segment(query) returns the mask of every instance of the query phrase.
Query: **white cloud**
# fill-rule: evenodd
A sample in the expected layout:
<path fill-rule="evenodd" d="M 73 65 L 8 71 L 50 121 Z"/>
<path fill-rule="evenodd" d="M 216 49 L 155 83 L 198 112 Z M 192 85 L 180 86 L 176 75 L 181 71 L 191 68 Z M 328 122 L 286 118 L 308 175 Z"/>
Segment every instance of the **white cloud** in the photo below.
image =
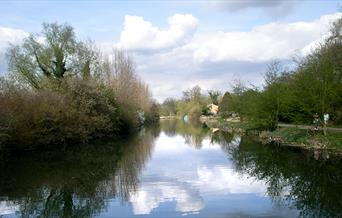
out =
<path fill-rule="evenodd" d="M 342 15 L 342 13 L 338 13 L 336 14 L 323 16 L 318 19 L 311 22 L 303 22 L 285 23 L 275 22 L 254 27 L 251 31 L 243 32 L 220 32 L 203 34 L 196 37 L 193 41 L 192 47 L 194 48 L 193 58 L 196 63 L 231 61 L 233 60 L 238 61 L 263 62 L 275 59 L 287 59 L 299 52 L 302 54 L 307 52 L 308 48 L 307 46 L 321 39 L 327 32 L 331 22 Z"/>
<path fill-rule="evenodd" d="M 15 44 L 21 42 L 21 41 L 23 38 L 28 36 L 28 33 L 22 30 L 18 29 L 9 28 L 5 27 L 0 27 L 0 49 L 1 51 L 6 48 L 7 48 L 9 43 Z"/>
<path fill-rule="evenodd" d="M 9 28 L 5 27 L 0 27 L 0 74 L 4 73 L 7 67 L 5 58 L 5 54 L 7 49 L 9 45 L 9 43 L 13 44 L 17 44 L 21 42 L 23 39 L 23 38 L 28 36 L 28 33 L 22 30 L 18 29 Z"/>
<path fill-rule="evenodd" d="M 202 198 L 197 190 L 188 187 L 183 183 L 175 181 L 176 182 L 156 182 L 146 183 L 141 187 L 139 191 L 131 194 L 130 201 L 132 203 L 133 209 L 134 214 L 150 214 L 153 209 L 158 208 L 161 203 L 165 202 L 176 201 L 176 211 L 184 213 L 196 212 L 200 210 L 204 207 L 204 203 Z"/>
<path fill-rule="evenodd" d="M 209 89 L 217 89 L 224 91 L 229 89 L 229 82 L 234 78 L 239 78 L 246 81 L 252 82 L 256 85 L 261 85 L 262 79 L 261 75 L 264 71 L 268 62 L 275 59 L 284 60 L 289 60 L 295 55 L 306 55 L 321 42 L 327 33 L 331 22 L 335 19 L 342 16 L 342 12 L 322 16 L 315 20 L 289 23 L 281 22 L 273 22 L 256 26 L 248 31 L 226 31 L 194 32 L 199 25 L 197 19 L 191 15 L 175 15 L 169 18 L 169 29 L 161 30 L 149 22 L 145 21 L 142 17 L 126 16 L 124 29 L 121 33 L 120 40 L 114 45 L 131 50 L 135 55 L 138 73 L 151 85 L 154 95 L 158 100 L 162 100 L 169 96 L 180 97 L 182 91 L 196 84 L 200 84 L 204 90 Z M 175 34 L 177 32 L 182 34 Z"/>
<path fill-rule="evenodd" d="M 221 149 L 221 145 L 217 143 L 212 143 L 208 137 L 203 140 L 201 150 L 197 150 L 189 146 L 184 142 L 185 138 L 180 136 L 169 137 L 163 132 L 155 143 L 154 158 L 150 161 L 142 175 L 141 182 L 137 191 L 131 193 L 129 200 L 132 204 L 134 214 L 149 214 L 163 203 L 168 202 L 174 202 L 176 205 L 176 211 L 180 212 L 184 215 L 198 212 L 205 208 L 205 198 L 215 196 L 229 195 L 231 199 L 242 194 L 253 194 L 262 197 L 266 194 L 266 185 L 264 181 L 251 177 L 246 174 L 239 174 L 231 167 L 230 163 Z M 240 145 L 241 139 L 237 135 L 227 147 L 236 147 Z M 188 161 L 181 161 L 175 167 L 173 162 L 185 159 Z M 165 167 L 172 166 L 174 166 L 165 171 Z M 213 153 L 215 156 L 214 160 L 212 157 Z"/>
<path fill-rule="evenodd" d="M 189 14 L 176 14 L 168 18 L 169 28 L 165 30 L 161 30 L 150 22 L 149 21 L 145 21 L 143 17 L 127 15 L 125 17 L 124 28 L 120 35 L 120 41 L 115 45 L 119 48 L 126 49 L 161 49 L 168 48 L 181 45 L 187 42 L 187 40 L 191 39 L 197 28 L 198 20 L 193 16 Z"/>
<path fill-rule="evenodd" d="M 193 183 L 196 183 L 196 187 L 201 187 L 201 189 L 211 193 L 237 194 L 248 193 L 253 193 L 258 194 L 262 196 L 266 194 L 266 186 L 264 181 L 259 181 L 252 177 L 250 177 L 246 174 L 239 174 L 232 169 L 227 168 L 220 166 L 214 166 L 210 167 L 206 166 L 200 166 L 197 170 L 198 180 Z"/>
<path fill-rule="evenodd" d="M 218 10 L 231 12 L 235 12 L 251 8 L 257 8 L 262 9 L 272 15 L 276 15 L 277 16 L 287 14 L 291 11 L 292 11 L 294 5 L 300 1 L 296 0 L 231 0 L 229 1 L 215 0 L 209 2 L 209 5 Z"/>

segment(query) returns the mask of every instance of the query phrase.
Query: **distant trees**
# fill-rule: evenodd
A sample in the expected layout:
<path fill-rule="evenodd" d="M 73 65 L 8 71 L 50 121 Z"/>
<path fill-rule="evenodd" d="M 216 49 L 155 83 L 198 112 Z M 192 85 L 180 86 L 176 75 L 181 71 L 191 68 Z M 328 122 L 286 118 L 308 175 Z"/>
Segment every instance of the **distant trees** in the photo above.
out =
<path fill-rule="evenodd" d="M 193 101 L 195 102 L 200 101 L 202 95 L 201 91 L 201 88 L 197 85 L 187 90 L 183 91 L 183 100 L 188 102 Z"/>
<path fill-rule="evenodd" d="M 163 108 L 161 113 L 163 114 L 161 115 L 167 116 L 172 115 L 176 115 L 177 111 L 176 104 L 177 103 L 175 99 L 171 98 L 167 98 L 167 100 L 166 98 L 162 104 L 162 108 Z"/>
<path fill-rule="evenodd" d="M 233 109 L 232 105 L 233 101 L 232 103 L 232 97 L 230 93 L 229 92 L 225 92 L 221 101 L 219 105 L 219 112 L 222 117 L 227 117 Z"/>
<path fill-rule="evenodd" d="M 170 115 L 175 115 L 183 117 L 183 116 L 188 115 L 189 119 L 193 121 L 198 121 L 201 115 L 208 115 L 209 111 L 208 104 L 213 103 L 219 104 L 220 93 L 219 91 L 207 90 L 208 95 L 203 94 L 201 88 L 197 85 L 184 91 L 183 90 L 183 95 L 181 99 L 168 98 L 164 100 L 164 101 L 160 106 L 160 110 L 162 115 L 166 116 Z"/>
<path fill-rule="evenodd" d="M 183 101 L 178 101 L 177 106 L 177 110 L 178 114 L 182 116 L 187 115 L 189 116 L 190 120 L 195 121 L 199 119 L 199 118 L 202 114 L 202 112 L 206 107 L 209 102 L 209 98 L 208 97 L 203 95 L 202 93 L 202 89 L 197 85 L 183 92 Z"/>
<path fill-rule="evenodd" d="M 220 91 L 209 90 L 208 93 L 208 94 L 210 98 L 212 103 L 216 105 L 220 104 L 219 103 L 219 98 L 221 94 Z"/>

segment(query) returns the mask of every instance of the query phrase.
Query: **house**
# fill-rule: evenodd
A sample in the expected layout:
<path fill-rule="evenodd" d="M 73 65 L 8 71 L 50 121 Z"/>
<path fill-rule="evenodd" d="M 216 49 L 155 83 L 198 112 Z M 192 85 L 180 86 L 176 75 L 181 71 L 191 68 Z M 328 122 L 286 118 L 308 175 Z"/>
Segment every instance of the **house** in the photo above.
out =
<path fill-rule="evenodd" d="M 213 115 L 217 115 L 218 114 L 219 106 L 214 104 L 211 104 L 207 105 L 208 110 L 209 108 L 209 113 Z"/>

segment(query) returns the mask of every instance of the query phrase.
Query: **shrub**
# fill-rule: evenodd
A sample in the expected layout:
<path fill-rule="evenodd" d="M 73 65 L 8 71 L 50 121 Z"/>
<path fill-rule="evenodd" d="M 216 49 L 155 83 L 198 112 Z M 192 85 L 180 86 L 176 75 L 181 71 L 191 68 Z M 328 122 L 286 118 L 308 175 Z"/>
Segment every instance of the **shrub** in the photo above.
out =
<path fill-rule="evenodd" d="M 146 121 L 145 119 L 146 124 L 151 124 L 156 123 L 158 122 L 160 118 L 159 111 L 160 110 L 158 105 L 155 103 L 153 103 L 150 108 L 145 115 L 146 119 Z"/>
<path fill-rule="evenodd" d="M 0 93 L 0 102 L 2 102 L 0 109 L 0 127 L 1 131 L 0 140 L 2 146 L 10 150 L 29 150 L 43 147 L 48 148 L 64 146 L 73 142 L 84 142 L 93 138 L 115 133 L 118 129 L 119 123 L 119 110 L 115 100 L 114 95 L 111 90 L 95 82 L 88 82 L 80 80 L 69 80 L 62 84 L 61 89 L 57 90 L 45 90 L 33 91 L 29 89 L 20 89 L 13 85 L 9 86 Z"/>
<path fill-rule="evenodd" d="M 194 108 L 193 106 L 189 112 L 189 120 L 192 121 L 198 121 L 201 115 L 202 115 L 202 111 L 200 106 L 199 105 L 195 105 Z"/>

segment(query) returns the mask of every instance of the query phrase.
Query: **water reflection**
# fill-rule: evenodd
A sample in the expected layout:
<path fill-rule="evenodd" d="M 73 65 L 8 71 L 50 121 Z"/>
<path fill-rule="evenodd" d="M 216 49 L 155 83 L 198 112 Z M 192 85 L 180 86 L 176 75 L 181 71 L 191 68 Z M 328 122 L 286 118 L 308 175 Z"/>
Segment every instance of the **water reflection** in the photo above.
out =
<path fill-rule="evenodd" d="M 221 144 L 216 144 L 211 142 L 211 138 L 206 137 L 200 142 L 201 150 L 193 149 L 192 144 L 185 145 L 188 141 L 184 136 L 176 135 L 170 138 L 163 132 L 156 141 L 153 157 L 146 167 L 141 177 L 140 187 L 138 191 L 130 200 L 132 204 L 134 214 L 145 215 L 157 214 L 160 209 L 162 214 L 172 214 L 172 216 L 191 215 L 206 212 L 211 215 L 215 212 L 208 206 L 217 204 L 228 203 L 241 200 L 243 195 L 252 197 L 243 204 L 234 205 L 234 207 L 238 207 L 238 211 L 244 211 L 246 205 L 253 205 L 258 198 L 262 204 L 266 204 L 263 194 L 266 191 L 264 181 L 256 181 L 246 175 L 239 174 L 229 167 L 229 162 L 226 156 L 221 150 Z M 230 142 L 226 142 L 222 145 L 235 147 L 239 144 L 240 138 L 235 136 Z M 251 214 L 260 212 L 253 206 L 249 209 Z M 225 209 L 226 207 L 220 207 L 220 210 Z"/>
<path fill-rule="evenodd" d="M 254 142 L 248 138 L 244 138 L 239 147 L 228 151 L 236 171 L 254 176 L 259 180 L 263 180 L 267 182 L 267 193 L 276 204 L 297 208 L 300 217 L 342 217 L 342 202 L 340 194 L 342 191 L 342 164 L 340 160 L 321 161 L 317 161 L 312 158 L 313 154 L 285 149 L 266 146 L 255 146 Z"/>
<path fill-rule="evenodd" d="M 166 135 L 170 137 L 172 137 L 176 135 L 178 135 L 182 136 L 185 140 L 185 144 L 192 146 L 195 148 L 200 149 L 202 146 L 202 141 L 208 136 L 210 132 L 208 128 L 202 128 L 202 124 L 200 123 L 194 123 L 190 124 L 176 120 L 165 120 L 167 121 L 162 121 L 160 124 L 161 128 Z"/>
<path fill-rule="evenodd" d="M 122 201 L 127 201 L 131 193 L 136 190 L 139 179 L 139 174 L 147 160 L 150 158 L 156 133 L 151 130 L 143 133 L 138 136 L 134 137 L 128 141 L 124 142 L 124 146 L 119 143 L 113 145 L 113 143 L 101 143 L 95 146 L 91 145 L 57 154 L 52 152 L 46 153 L 32 154 L 29 158 L 14 156 L 8 157 L 1 161 L 0 172 L 0 215 L 13 216 L 14 211 L 18 216 L 25 217 L 90 217 L 99 213 L 108 206 L 107 199 L 116 198 Z"/>
<path fill-rule="evenodd" d="M 13 217 L 131 217 L 136 215 L 150 217 L 180 217 L 185 215 L 189 217 L 309 217 L 342 217 L 342 203 L 339 197 L 341 192 L 342 162 L 316 161 L 309 154 L 268 146 L 261 145 L 246 137 L 219 132 L 214 133 L 208 129 L 173 120 L 161 122 L 160 127 L 144 129 L 137 135 L 119 143 L 98 143 L 58 154 L 53 153 L 35 154 L 29 157 L 10 156 L 0 162 L 0 216 Z"/>

